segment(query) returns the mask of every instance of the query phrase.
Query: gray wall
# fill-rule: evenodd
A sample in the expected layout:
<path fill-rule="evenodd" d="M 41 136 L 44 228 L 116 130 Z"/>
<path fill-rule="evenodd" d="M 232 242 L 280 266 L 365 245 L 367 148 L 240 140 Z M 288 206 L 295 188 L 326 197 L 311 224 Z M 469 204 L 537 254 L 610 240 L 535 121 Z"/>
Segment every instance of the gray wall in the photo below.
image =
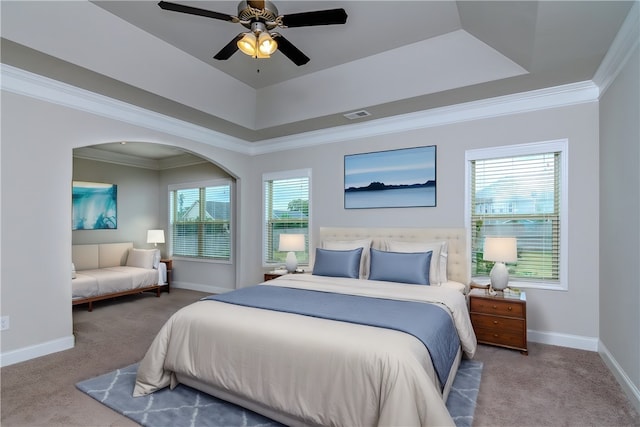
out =
<path fill-rule="evenodd" d="M 121 242 L 133 242 L 135 248 L 146 248 L 154 246 L 146 243 L 146 234 L 148 229 L 166 228 L 158 219 L 160 194 L 158 190 L 160 175 L 158 171 L 90 160 L 73 158 L 73 180 L 109 183 L 118 185 L 117 208 L 118 223 L 116 230 L 80 230 L 72 231 L 72 244 L 83 244 Z"/>
<path fill-rule="evenodd" d="M 626 374 L 627 379 L 618 375 L 619 382 L 625 384 L 628 395 L 635 395 L 635 402 L 640 412 L 640 228 L 640 104 L 640 66 L 638 45 L 616 79 L 601 97 L 600 108 L 600 164 L 601 172 L 600 185 L 602 190 L 600 197 L 600 246 L 599 250 L 600 268 L 600 339 L 602 343 L 600 350 L 605 360 L 611 366 L 619 365 Z"/>

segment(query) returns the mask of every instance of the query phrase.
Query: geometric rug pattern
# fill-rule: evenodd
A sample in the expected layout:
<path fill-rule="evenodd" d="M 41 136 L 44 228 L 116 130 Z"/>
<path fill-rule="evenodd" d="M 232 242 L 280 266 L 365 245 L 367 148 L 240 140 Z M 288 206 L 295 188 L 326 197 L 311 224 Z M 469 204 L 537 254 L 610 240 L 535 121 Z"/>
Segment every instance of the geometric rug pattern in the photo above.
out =
<path fill-rule="evenodd" d="M 112 409 L 146 427 L 171 427 L 176 426 L 209 427 L 227 427 L 232 426 L 255 427 L 274 427 L 282 424 L 249 410 L 206 394 L 182 384 L 171 390 L 168 387 L 143 397 L 133 398 L 132 395 L 138 364 L 134 364 L 97 377 L 82 381 L 76 384 L 77 388 Z M 477 361 L 463 360 L 460 366 L 448 398 L 447 407 L 457 427 L 471 427 L 481 378 L 482 363 Z"/>

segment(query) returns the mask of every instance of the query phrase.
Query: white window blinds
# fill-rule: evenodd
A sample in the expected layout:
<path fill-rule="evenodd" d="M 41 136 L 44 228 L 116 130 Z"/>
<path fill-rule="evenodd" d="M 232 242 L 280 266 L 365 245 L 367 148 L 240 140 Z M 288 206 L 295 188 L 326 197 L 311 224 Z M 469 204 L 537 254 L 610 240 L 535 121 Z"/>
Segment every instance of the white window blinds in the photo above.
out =
<path fill-rule="evenodd" d="M 172 252 L 173 256 L 221 260 L 231 260 L 231 214 L 232 210 L 231 201 L 231 182 L 226 180 L 222 182 L 218 181 L 185 188 L 170 188 L 170 222 Z"/>
<path fill-rule="evenodd" d="M 263 175 L 263 198 L 264 202 L 263 211 L 263 265 L 284 264 L 287 251 L 279 251 L 279 236 L 284 233 L 291 234 L 303 234 L 305 238 L 305 251 L 296 253 L 298 263 L 302 265 L 309 264 L 309 233 L 310 211 L 310 170 L 303 170 L 267 174 Z"/>
<path fill-rule="evenodd" d="M 559 283 L 561 276 L 561 252 L 565 249 L 562 243 L 562 199 L 561 170 L 563 153 L 561 149 L 547 152 L 535 152 L 503 157 L 470 159 L 470 224 L 471 230 L 472 276 L 488 276 L 494 262 L 483 261 L 483 245 L 485 236 L 504 236 L 517 237 L 518 261 L 507 265 L 512 279 L 520 281 L 534 281 L 550 283 Z"/>

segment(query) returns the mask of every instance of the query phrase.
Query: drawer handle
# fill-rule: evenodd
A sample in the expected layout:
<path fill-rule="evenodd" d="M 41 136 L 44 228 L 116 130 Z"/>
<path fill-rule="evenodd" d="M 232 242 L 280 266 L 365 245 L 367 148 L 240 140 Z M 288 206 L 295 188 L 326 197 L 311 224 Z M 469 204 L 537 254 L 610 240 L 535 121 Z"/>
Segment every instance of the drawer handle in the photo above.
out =
<path fill-rule="evenodd" d="M 495 305 L 494 304 L 492 308 L 494 309 L 497 309 L 497 306 Z"/>
<path fill-rule="evenodd" d="M 492 335 L 496 338 L 500 336 L 498 334 L 494 334 Z"/>
<path fill-rule="evenodd" d="M 512 311 L 512 307 L 510 305 L 508 308 L 509 311 Z"/>
<path fill-rule="evenodd" d="M 498 323 L 497 319 L 496 321 L 495 319 L 493 322 L 494 325 L 497 325 Z"/>

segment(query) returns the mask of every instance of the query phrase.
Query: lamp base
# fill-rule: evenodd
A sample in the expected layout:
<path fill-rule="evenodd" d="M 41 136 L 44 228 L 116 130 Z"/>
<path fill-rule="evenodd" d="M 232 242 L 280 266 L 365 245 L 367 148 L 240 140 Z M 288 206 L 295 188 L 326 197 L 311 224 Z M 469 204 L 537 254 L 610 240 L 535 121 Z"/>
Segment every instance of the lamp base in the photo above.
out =
<path fill-rule="evenodd" d="M 504 290 L 508 286 L 509 276 L 508 270 L 506 266 L 503 262 L 495 262 L 495 263 L 490 273 L 490 277 L 491 285 L 492 289 L 500 291 Z"/>
<path fill-rule="evenodd" d="M 285 266 L 288 272 L 291 273 L 295 272 L 297 268 L 297 260 L 296 256 L 294 252 L 291 251 L 287 253 L 286 261 L 285 262 Z"/>

